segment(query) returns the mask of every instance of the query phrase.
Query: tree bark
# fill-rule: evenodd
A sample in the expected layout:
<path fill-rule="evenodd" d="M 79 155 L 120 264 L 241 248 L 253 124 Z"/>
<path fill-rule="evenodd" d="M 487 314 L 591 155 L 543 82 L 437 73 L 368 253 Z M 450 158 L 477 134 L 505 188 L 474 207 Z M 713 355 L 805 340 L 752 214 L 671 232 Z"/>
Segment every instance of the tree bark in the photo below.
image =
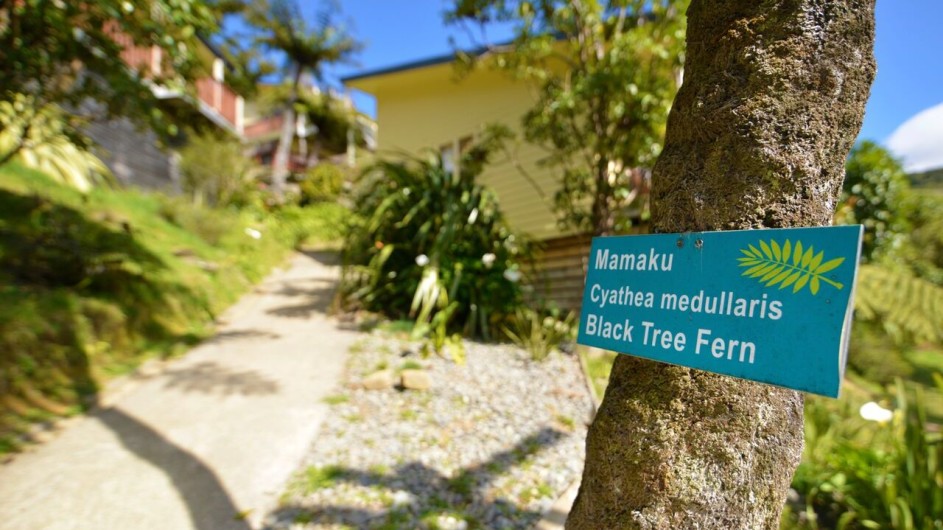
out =
<path fill-rule="evenodd" d="M 289 163 L 296 125 L 295 108 L 299 95 L 299 86 L 302 73 L 302 68 L 299 64 L 293 78 L 288 103 L 284 109 L 282 127 L 273 162 L 272 185 L 273 191 L 279 202 L 283 197 L 287 178 L 290 172 Z"/>
<path fill-rule="evenodd" d="M 845 158 L 858 132 L 875 70 L 873 0 L 749 0 L 717 2 L 694 0 L 689 9 L 685 79 L 669 116 L 665 148 L 653 171 L 652 225 L 655 232 L 675 232 L 829 225 L 842 184 Z M 802 395 L 789 390 L 621 355 L 615 362 L 606 395 L 588 436 L 583 481 L 566 526 L 571 529 L 777 529 L 789 484 L 801 455 L 803 436 Z"/>

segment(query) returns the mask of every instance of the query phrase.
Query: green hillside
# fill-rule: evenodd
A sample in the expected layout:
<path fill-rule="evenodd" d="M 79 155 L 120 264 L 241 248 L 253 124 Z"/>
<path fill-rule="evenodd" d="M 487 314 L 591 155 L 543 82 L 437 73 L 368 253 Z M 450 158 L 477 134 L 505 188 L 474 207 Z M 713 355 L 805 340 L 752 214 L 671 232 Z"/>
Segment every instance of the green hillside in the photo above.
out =
<path fill-rule="evenodd" d="M 126 373 L 150 357 L 169 357 L 204 338 L 212 330 L 214 318 L 285 257 L 293 242 L 269 215 L 210 210 L 159 195 L 126 190 L 96 189 L 86 195 L 55 183 L 44 175 L 11 163 L 0 168 L 0 306 L 0 454 L 14 449 L 26 438 L 34 423 L 81 411 L 91 405 L 103 382 L 116 375 Z M 252 237 L 248 229 L 257 230 L 262 237 Z"/>

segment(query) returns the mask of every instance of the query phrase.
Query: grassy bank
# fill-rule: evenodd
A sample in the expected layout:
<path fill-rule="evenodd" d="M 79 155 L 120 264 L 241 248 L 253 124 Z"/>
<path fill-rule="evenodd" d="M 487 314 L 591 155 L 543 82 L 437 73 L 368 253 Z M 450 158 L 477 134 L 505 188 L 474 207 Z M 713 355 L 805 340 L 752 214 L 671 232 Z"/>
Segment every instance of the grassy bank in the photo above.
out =
<path fill-rule="evenodd" d="M 174 356 L 212 333 L 214 318 L 283 259 L 294 245 L 328 229 L 337 230 L 339 212 L 331 204 L 311 215 L 290 211 L 276 214 L 227 211 L 198 208 L 180 200 L 128 190 L 96 189 L 86 195 L 55 183 L 42 174 L 11 164 L 0 167 L 0 402 L 0 453 L 13 451 L 28 437 L 32 424 L 82 411 L 93 403 L 97 391 L 107 379 L 128 372 L 148 358 Z"/>

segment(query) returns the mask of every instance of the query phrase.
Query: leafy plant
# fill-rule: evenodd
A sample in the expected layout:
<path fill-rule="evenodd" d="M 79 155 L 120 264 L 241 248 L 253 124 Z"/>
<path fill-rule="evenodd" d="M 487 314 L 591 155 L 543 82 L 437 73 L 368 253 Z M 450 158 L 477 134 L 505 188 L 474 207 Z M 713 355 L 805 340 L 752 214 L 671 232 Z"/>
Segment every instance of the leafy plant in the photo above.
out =
<path fill-rule="evenodd" d="M 884 148 L 870 141 L 864 141 L 857 144 L 851 151 L 848 158 L 841 200 L 836 216 L 841 224 L 862 224 L 866 228 L 861 252 L 866 261 L 891 252 L 901 244 L 909 229 L 904 201 L 910 183 L 900 163 Z"/>
<path fill-rule="evenodd" d="M 364 175 L 355 201 L 357 218 L 344 249 L 345 269 L 342 288 L 348 305 L 384 313 L 393 318 L 413 317 L 418 322 L 414 334 L 434 337 L 434 347 L 438 350 L 447 343 L 458 344 L 456 332 L 489 338 L 500 324 L 522 301 L 518 270 L 528 259 L 527 245 L 510 231 L 500 210 L 494 193 L 478 184 L 476 178 L 495 146 L 487 137 L 464 153 L 456 170 L 447 169 L 440 157 L 408 159 L 404 162 L 381 161 Z"/>
<path fill-rule="evenodd" d="M 552 352 L 566 342 L 574 339 L 575 331 L 575 314 L 571 312 L 561 319 L 558 311 L 552 311 L 547 314 L 543 314 L 530 308 L 523 307 L 517 309 L 513 316 L 503 328 L 504 332 L 515 344 L 529 352 L 533 360 L 539 361 L 544 359 Z"/>
<path fill-rule="evenodd" d="M 860 265 L 855 302 L 856 318 L 881 323 L 890 336 L 901 342 L 908 340 L 937 342 L 943 340 L 943 288 L 918 277 L 904 269 L 880 265 Z"/>
<path fill-rule="evenodd" d="M 932 530 L 943 527 L 943 440 L 937 429 L 928 423 L 923 390 L 898 381 L 896 395 L 897 409 L 890 424 L 868 422 L 861 418 L 849 401 L 831 402 L 819 399 L 811 399 L 806 405 L 806 445 L 804 457 L 792 485 L 801 495 L 801 506 L 792 506 L 784 519 L 784 528 L 818 529 L 823 528 L 856 529 Z M 936 373 L 937 391 L 943 391 L 943 377 Z"/>
<path fill-rule="evenodd" d="M 245 155 L 242 145 L 236 140 L 218 137 L 208 134 L 191 134 L 186 145 L 181 151 L 180 169 L 183 176 L 182 183 L 184 191 L 191 195 L 194 201 L 201 204 L 205 203 L 212 206 L 228 206 L 244 195 L 246 190 L 261 174 L 261 169 Z"/>
<path fill-rule="evenodd" d="M 301 206 L 322 202 L 331 202 L 337 200 L 341 193 L 346 179 L 345 171 L 337 165 L 327 163 L 321 163 L 308 171 L 299 183 L 301 194 Z"/>
<path fill-rule="evenodd" d="M 668 112 L 677 89 L 684 55 L 685 16 L 688 0 L 639 0 L 612 2 L 593 0 L 526 0 L 510 2 L 503 0 L 453 0 L 453 8 L 446 13 L 446 22 L 487 26 L 498 23 L 511 28 L 513 39 L 508 43 L 487 47 L 479 57 L 464 57 L 470 63 L 478 62 L 532 85 L 535 100 L 522 119 L 525 140 L 543 148 L 547 155 L 542 163 L 559 173 L 561 186 L 553 202 L 562 224 L 567 228 L 599 235 L 626 229 L 639 209 L 634 201 L 647 192 L 647 172 L 661 151 Z"/>
<path fill-rule="evenodd" d="M 775 240 L 770 240 L 769 245 L 764 241 L 758 242 L 762 251 L 751 244 L 748 250 L 740 249 L 745 257 L 738 258 L 739 266 L 748 268 L 741 275 L 757 279 L 768 287 L 779 285 L 780 290 L 793 285 L 793 293 L 797 293 L 808 284 L 813 296 L 819 292 L 821 282 L 825 282 L 839 290 L 843 288 L 843 284 L 833 281 L 823 275 L 833 270 L 844 262 L 844 257 L 835 258 L 823 263 L 824 251 L 815 253 L 812 245 L 804 249 L 801 241 L 797 241 L 794 248 L 788 238 L 782 246 Z"/>
<path fill-rule="evenodd" d="M 176 134 L 175 115 L 189 112 L 167 103 L 151 88 L 155 85 L 184 90 L 188 82 L 206 75 L 202 58 L 205 47 L 200 38 L 216 31 L 216 19 L 230 2 L 206 2 L 199 0 L 137 0 L 133 2 L 96 1 L 50 3 L 44 0 L 3 2 L 0 15 L 0 102 L 13 102 L 23 94 L 30 100 L 29 106 L 21 111 L 27 114 L 57 105 L 66 110 L 60 122 L 64 133 L 73 139 L 78 136 L 83 122 L 89 115 L 99 118 L 125 117 L 143 125 L 148 125 L 165 139 Z M 159 49 L 168 67 L 152 72 L 149 60 L 129 64 L 123 51 L 130 46 Z M 30 140 L 27 135 L 18 135 L 11 146 L 0 151 L 0 163 L 5 162 Z M 76 144 L 81 149 L 88 144 Z"/>
<path fill-rule="evenodd" d="M 74 187 L 83 192 L 88 192 L 95 184 L 112 183 L 116 180 L 108 167 L 97 157 L 86 149 L 84 138 L 70 134 L 65 124 L 65 114 L 58 106 L 50 105 L 40 108 L 35 107 L 36 103 L 32 98 L 18 94 L 10 101 L 0 101 L 0 153 L 15 153 L 22 165 L 44 173 L 57 181 Z"/>

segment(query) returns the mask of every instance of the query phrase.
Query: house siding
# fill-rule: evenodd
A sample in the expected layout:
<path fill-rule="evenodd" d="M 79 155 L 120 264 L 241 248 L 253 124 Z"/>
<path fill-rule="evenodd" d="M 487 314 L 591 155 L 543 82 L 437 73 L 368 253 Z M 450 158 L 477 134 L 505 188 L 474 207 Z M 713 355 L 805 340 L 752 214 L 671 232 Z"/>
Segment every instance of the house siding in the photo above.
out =
<path fill-rule="evenodd" d="M 481 133 L 486 125 L 499 122 L 521 135 L 520 122 L 524 112 L 534 104 L 534 96 L 525 84 L 514 82 L 499 73 L 490 71 L 477 71 L 458 81 L 450 64 L 431 66 L 420 71 L 395 74 L 399 79 L 390 84 L 378 85 L 373 92 L 377 99 L 378 151 L 379 156 L 392 156 L 404 152 L 418 155 L 464 137 Z M 479 181 L 497 191 L 502 209 L 514 228 L 540 240 L 561 236 L 552 207 L 554 194 L 558 186 L 556 176 L 548 170 L 537 166 L 537 162 L 546 155 L 536 146 L 520 141 L 508 149 L 514 155 L 499 153 L 481 176 Z M 530 182 L 518 168 L 518 164 L 535 182 Z"/>
<path fill-rule="evenodd" d="M 536 264 L 536 273 L 530 296 L 536 304 L 548 302 L 563 309 L 580 311 L 587 259 L 591 237 L 560 230 L 553 208 L 554 195 L 559 188 L 559 176 L 553 171 L 539 165 L 548 154 L 539 147 L 522 141 L 521 118 L 535 104 L 535 93 L 524 83 L 514 81 L 496 71 L 478 70 L 459 81 L 451 64 L 443 63 L 349 81 L 348 86 L 369 92 L 377 98 L 378 156 L 393 157 L 404 152 L 416 155 L 480 132 L 490 123 L 501 123 L 514 131 L 519 139 L 507 145 L 509 153 L 498 153 L 479 178 L 480 182 L 496 191 L 503 211 L 512 227 L 541 242 L 542 250 Z"/>

